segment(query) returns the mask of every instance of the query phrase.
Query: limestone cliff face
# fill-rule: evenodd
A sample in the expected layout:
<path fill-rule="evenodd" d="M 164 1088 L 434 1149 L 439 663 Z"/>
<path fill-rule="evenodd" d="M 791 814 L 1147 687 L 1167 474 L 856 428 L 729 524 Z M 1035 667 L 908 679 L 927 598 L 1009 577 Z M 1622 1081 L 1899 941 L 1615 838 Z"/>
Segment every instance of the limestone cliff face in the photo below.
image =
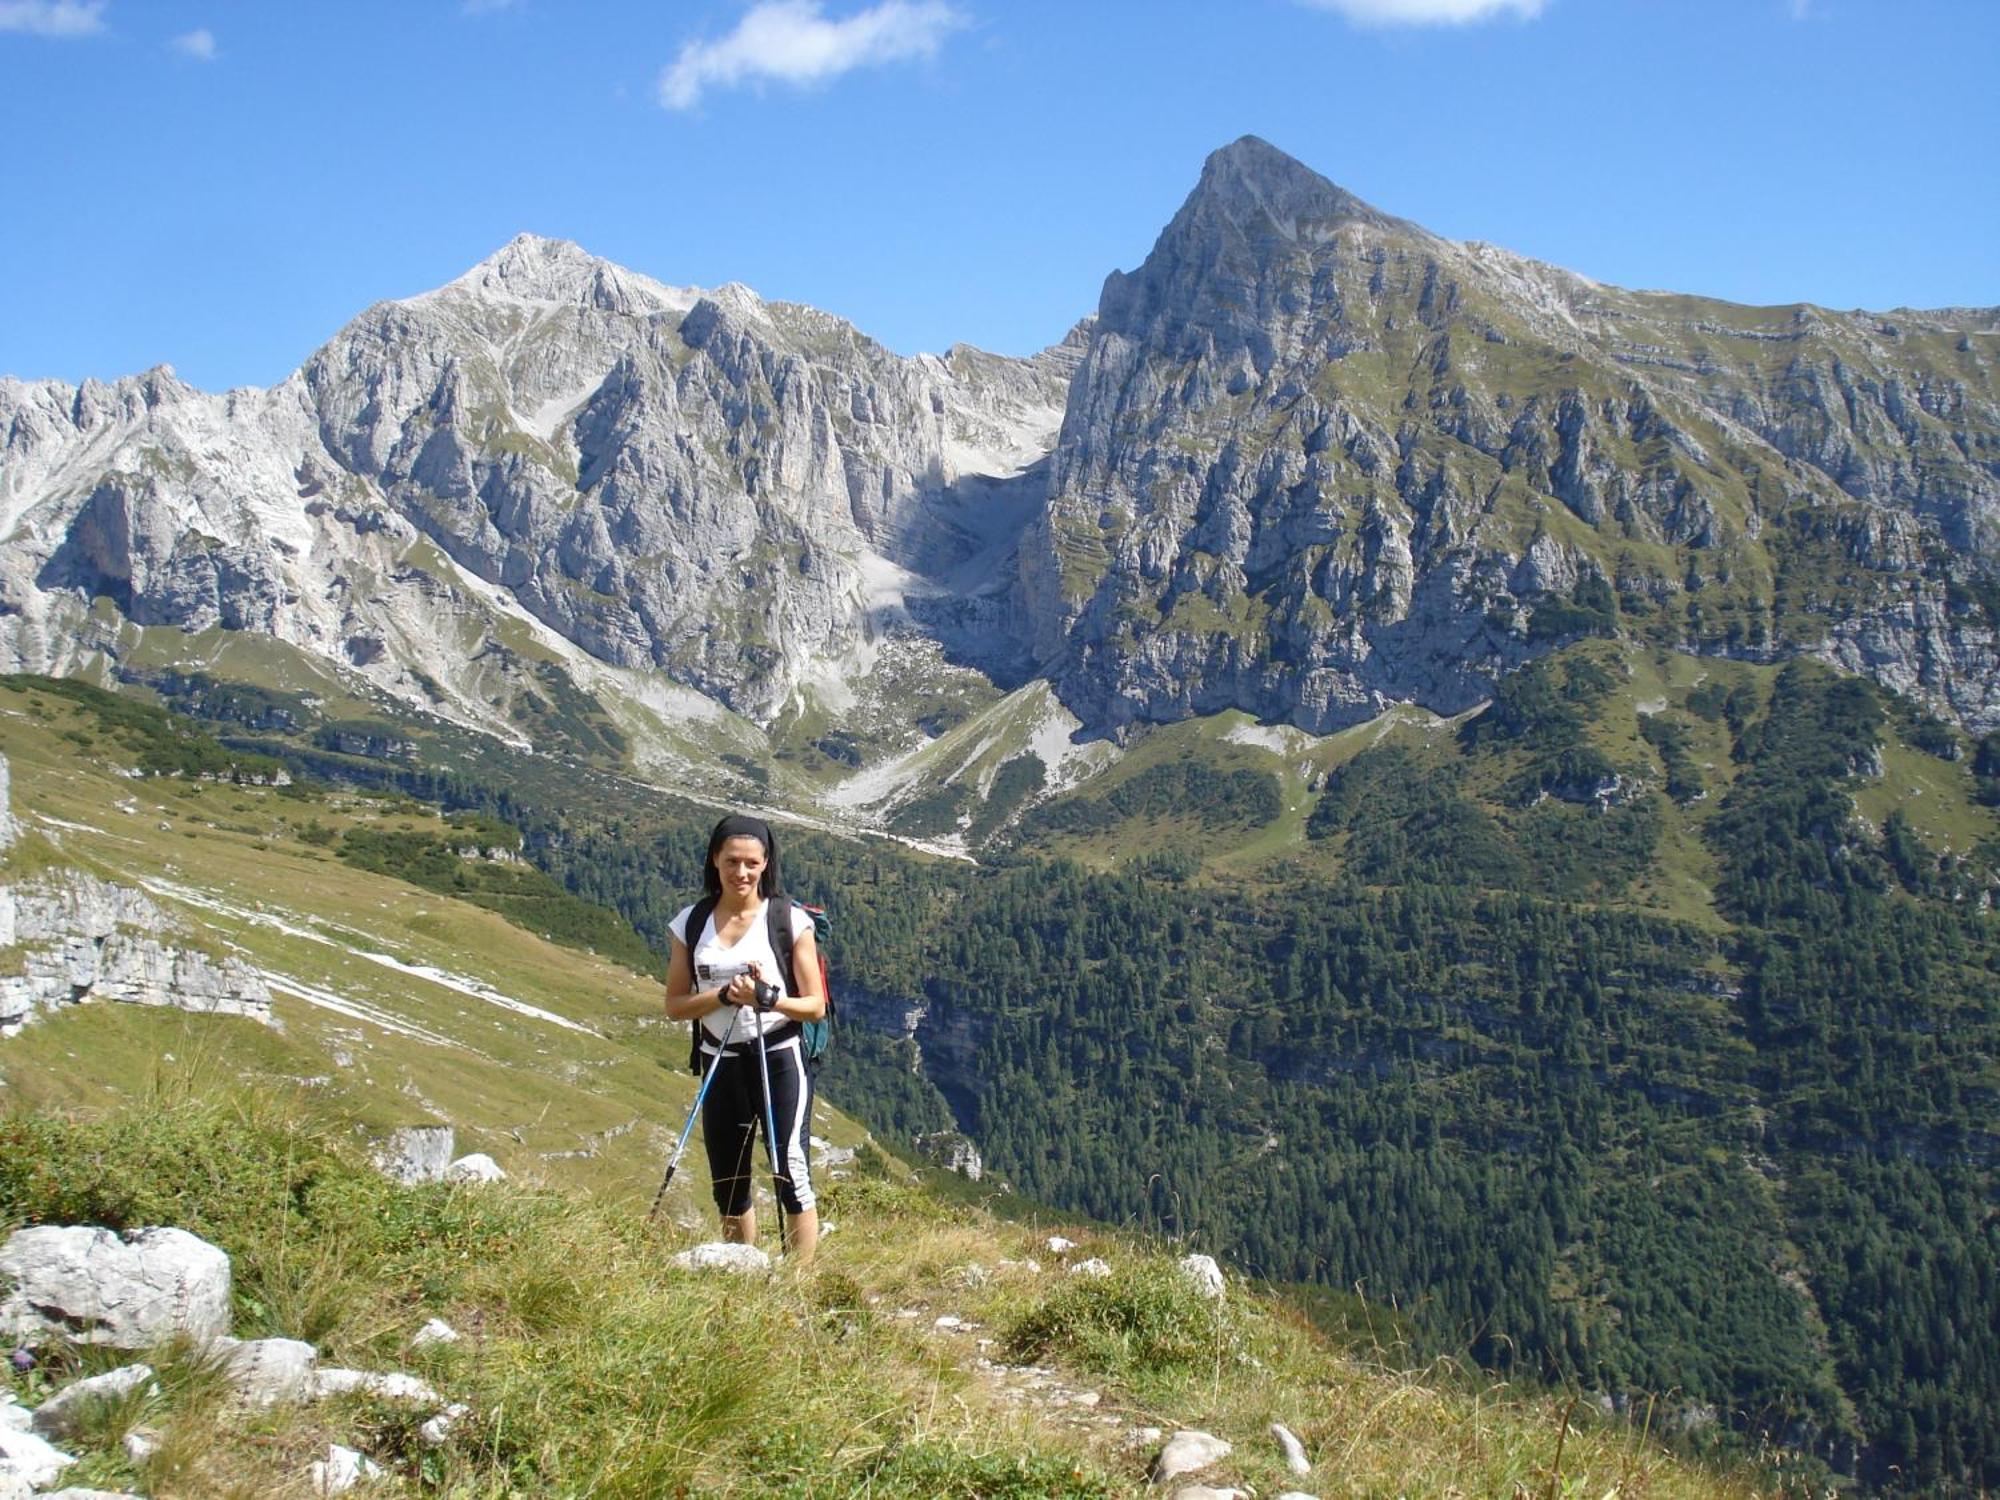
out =
<path fill-rule="evenodd" d="M 1037 653 L 1072 711 L 1099 728 L 1233 707 L 1323 731 L 1410 699 L 1452 713 L 1486 696 L 1493 676 L 1578 627 L 1637 634 L 1678 648 L 1768 656 L 1810 652 L 1931 700 L 1976 726 L 2000 722 L 1992 580 L 2000 552 L 2000 320 L 1992 311 L 1875 316 L 1754 308 L 1611 288 L 1483 246 L 1453 244 L 1371 208 L 1262 142 L 1248 138 L 1211 156 L 1196 190 L 1137 272 L 1109 277 L 1050 468 L 1048 501 L 1020 545 L 1018 598 Z"/>
<path fill-rule="evenodd" d="M 604 663 L 661 670 L 754 716 L 773 710 L 815 656 L 835 654 L 868 629 L 885 580 L 949 570 L 988 542 L 979 512 L 987 491 L 1038 460 L 1052 442 L 1074 350 L 1014 361 L 959 347 L 945 356 L 896 357 L 826 313 L 763 302 L 739 286 L 707 294 L 664 287 L 559 243 L 524 237 L 439 292 L 368 310 L 276 389 L 207 397 L 160 370 L 110 386 L 0 381 L 1 499 L 12 538 L 0 575 L 0 655 L 10 666 L 62 671 L 106 639 L 80 626 L 80 604 L 103 597 L 131 622 L 273 633 L 410 696 L 457 697 L 476 719 L 479 687 L 465 680 L 466 634 L 448 624 L 493 603 L 525 613 Z"/>

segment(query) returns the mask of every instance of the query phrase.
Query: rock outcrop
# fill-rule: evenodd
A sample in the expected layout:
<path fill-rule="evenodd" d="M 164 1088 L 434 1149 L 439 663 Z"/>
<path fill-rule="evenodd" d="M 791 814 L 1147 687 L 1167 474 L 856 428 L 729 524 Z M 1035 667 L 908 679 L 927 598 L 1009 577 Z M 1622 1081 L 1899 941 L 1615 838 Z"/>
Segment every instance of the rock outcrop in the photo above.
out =
<path fill-rule="evenodd" d="M 920 1154 L 934 1161 L 948 1171 L 962 1175 L 974 1182 L 981 1180 L 984 1172 L 983 1159 L 975 1142 L 961 1131 L 954 1129 L 918 1135 L 914 1143 Z"/>
<path fill-rule="evenodd" d="M 0 1497 L 8 1497 L 10 1486 L 15 1494 L 23 1494 L 48 1488 L 56 1482 L 62 1470 L 76 1462 L 75 1458 L 58 1450 L 45 1439 L 31 1431 L 0 1427 Z"/>
<path fill-rule="evenodd" d="M 0 977 L 0 1039 L 14 1034 L 40 1012 L 94 1000 L 175 1008 L 202 1014 L 246 1016 L 269 1024 L 272 996 L 258 970 L 231 955 L 218 958 L 169 939 L 180 935 L 181 927 L 141 891 L 71 870 L 41 873 L 17 885 L 0 883 L 0 948 L 20 946 L 19 972 Z M 16 826 L 8 801 L 10 766 L 0 754 L 0 849 L 12 840 Z"/>
<path fill-rule="evenodd" d="M 1181 1476 L 1198 1472 L 1218 1462 L 1233 1451 L 1233 1444 L 1202 1430 L 1185 1429 L 1175 1433 L 1154 1458 L 1149 1477 L 1154 1485 L 1164 1485 Z"/>
<path fill-rule="evenodd" d="M 273 997 L 258 970 L 232 955 L 216 959 L 197 949 L 161 940 L 177 927 L 144 893 L 75 871 L 39 877 L 18 887 L 0 887 L 0 936 L 24 947 L 18 974 L 0 977 L 0 1037 L 11 1035 L 40 1012 L 94 1000 L 179 1009 L 201 1014 L 244 1016 L 269 1024 Z"/>

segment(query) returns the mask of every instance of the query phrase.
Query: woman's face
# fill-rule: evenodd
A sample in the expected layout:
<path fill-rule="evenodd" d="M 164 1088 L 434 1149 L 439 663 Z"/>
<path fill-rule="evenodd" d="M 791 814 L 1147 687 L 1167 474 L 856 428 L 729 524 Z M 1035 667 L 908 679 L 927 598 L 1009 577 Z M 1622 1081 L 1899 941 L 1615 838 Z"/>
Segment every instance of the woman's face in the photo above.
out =
<path fill-rule="evenodd" d="M 734 836 L 725 840 L 716 855 L 715 862 L 724 892 L 741 897 L 756 895 L 767 860 L 762 840 L 749 836 Z"/>

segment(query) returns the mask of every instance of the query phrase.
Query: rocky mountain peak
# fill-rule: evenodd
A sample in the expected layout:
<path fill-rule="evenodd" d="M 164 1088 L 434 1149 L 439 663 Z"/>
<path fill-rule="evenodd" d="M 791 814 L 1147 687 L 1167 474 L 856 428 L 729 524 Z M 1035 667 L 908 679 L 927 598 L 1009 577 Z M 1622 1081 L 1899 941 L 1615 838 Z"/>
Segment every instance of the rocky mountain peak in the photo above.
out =
<path fill-rule="evenodd" d="M 669 310 L 685 312 L 701 294 L 695 289 L 669 287 L 595 256 L 571 241 L 549 238 L 524 232 L 441 290 L 523 302 L 592 307 L 606 311 L 636 314 Z"/>
<path fill-rule="evenodd" d="M 1176 340 L 1190 321 L 1207 330 L 1224 329 L 1224 342 L 1254 341 L 1273 311 L 1270 299 L 1279 298 L 1320 250 L 1353 225 L 1398 233 L 1429 243 L 1434 238 L 1418 226 L 1388 216 L 1258 137 L 1247 135 L 1209 155 L 1196 186 L 1136 272 L 1111 274 L 1100 298 L 1099 319 L 1105 331 L 1152 339 Z"/>
<path fill-rule="evenodd" d="M 1244 233 L 1267 234 L 1274 232 L 1290 240 L 1310 233 L 1312 226 L 1355 220 L 1386 226 L 1399 223 L 1259 137 L 1248 134 L 1208 155 L 1199 182 L 1168 230 L 1221 221 Z"/>

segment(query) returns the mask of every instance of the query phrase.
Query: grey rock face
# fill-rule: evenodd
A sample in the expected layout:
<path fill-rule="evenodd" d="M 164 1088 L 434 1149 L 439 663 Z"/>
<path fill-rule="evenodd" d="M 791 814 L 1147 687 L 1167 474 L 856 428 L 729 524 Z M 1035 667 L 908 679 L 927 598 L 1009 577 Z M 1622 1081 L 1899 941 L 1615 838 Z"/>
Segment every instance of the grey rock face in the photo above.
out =
<path fill-rule="evenodd" d="M 428 1447 L 440 1447 L 449 1442 L 454 1430 L 471 1412 L 471 1408 L 463 1403 L 452 1403 L 419 1426 L 419 1439 Z"/>
<path fill-rule="evenodd" d="M 506 1174 L 489 1154 L 473 1153 L 450 1162 L 443 1175 L 445 1181 L 461 1183 L 485 1183 L 505 1180 Z"/>
<path fill-rule="evenodd" d="M 330 1444 L 326 1459 L 314 1461 L 309 1470 L 310 1491 L 316 1496 L 330 1496 L 348 1493 L 358 1485 L 382 1478 L 384 1471 L 375 1462 L 359 1451 L 339 1444 Z"/>
<path fill-rule="evenodd" d="M 973 1181 L 980 1181 L 983 1175 L 983 1160 L 975 1142 L 958 1130 L 948 1130 L 918 1136 L 915 1143 L 919 1152 L 937 1162 L 947 1170 L 962 1175 Z"/>
<path fill-rule="evenodd" d="M 1283 1423 L 1273 1422 L 1269 1429 L 1273 1437 L 1279 1444 L 1288 1468 L 1294 1475 L 1302 1476 L 1310 1473 L 1311 1465 L 1301 1441 Z"/>
<path fill-rule="evenodd" d="M 119 1348 L 142 1349 L 180 1332 L 203 1341 L 223 1333 L 228 1326 L 231 1273 L 227 1253 L 177 1228 L 146 1228 L 121 1235 L 102 1228 L 42 1226 L 19 1230 L 0 1249 L 0 1284 L 10 1288 L 0 1302 L 0 1337 L 35 1338 L 54 1336 Z"/>
<path fill-rule="evenodd" d="M 1201 1294 L 1210 1298 L 1221 1298 L 1225 1293 L 1225 1277 L 1219 1265 L 1211 1255 L 1191 1253 L 1179 1259 L 1178 1266 L 1184 1278 Z"/>
<path fill-rule="evenodd" d="M 361 1392 L 387 1400 L 419 1403 L 435 1403 L 441 1399 L 435 1389 L 419 1378 L 400 1372 L 370 1372 L 323 1366 L 311 1374 L 310 1398 L 318 1400 Z"/>
<path fill-rule="evenodd" d="M 457 1343 L 462 1336 L 447 1323 L 440 1319 L 432 1318 L 425 1323 L 411 1339 L 411 1347 L 415 1349 L 437 1344 Z"/>

